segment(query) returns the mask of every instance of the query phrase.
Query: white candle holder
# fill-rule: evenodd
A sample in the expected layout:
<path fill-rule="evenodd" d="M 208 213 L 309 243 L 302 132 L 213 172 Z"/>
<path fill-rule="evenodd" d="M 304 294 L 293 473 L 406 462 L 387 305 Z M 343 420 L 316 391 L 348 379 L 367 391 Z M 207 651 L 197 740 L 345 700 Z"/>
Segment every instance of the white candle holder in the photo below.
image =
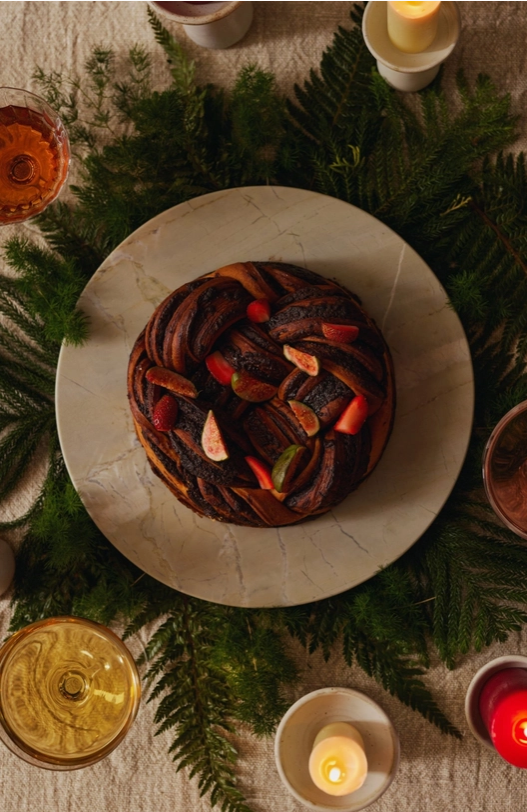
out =
<path fill-rule="evenodd" d="M 367 3 L 364 14 L 362 28 L 365 42 L 368 49 L 377 61 L 377 67 L 382 77 L 395 89 L 408 92 L 418 91 L 430 84 L 437 75 L 440 66 L 452 52 L 458 40 L 461 28 L 461 23 L 458 2 L 442 2 L 439 10 L 438 31 L 433 43 L 420 53 L 403 53 L 390 40 L 387 27 L 387 2 L 376 1 Z"/>
<path fill-rule="evenodd" d="M 491 738 L 481 716 L 479 708 L 480 696 L 484 686 L 492 676 L 505 669 L 514 668 L 527 669 L 527 657 L 520 655 L 508 655 L 494 659 L 479 669 L 473 678 L 468 688 L 465 701 L 465 712 L 468 725 L 473 735 L 484 745 L 495 751 Z"/>
<path fill-rule="evenodd" d="M 275 739 L 275 760 L 280 777 L 287 790 L 303 805 L 316 812 L 358 812 L 376 801 L 386 790 L 392 782 L 399 764 L 400 750 L 398 738 L 391 722 L 379 705 L 361 692 L 344 688 L 325 688 L 306 695 L 297 701 L 286 713 L 279 724 Z M 315 738 L 323 727 L 336 722 L 347 722 L 355 727 L 362 736 L 368 764 L 368 774 L 363 786 L 348 795 L 334 796 L 326 793 L 315 785 L 309 773 L 309 759 Z"/>
<path fill-rule="evenodd" d="M 253 16 L 253 3 L 248 0 L 240 2 L 215 2 L 195 4 L 184 2 L 171 2 L 171 8 L 165 8 L 153 0 L 147 0 L 150 7 L 160 16 L 164 19 L 182 24 L 184 31 L 191 40 L 203 47 L 210 49 L 225 49 L 239 41 L 247 32 L 252 22 Z"/>

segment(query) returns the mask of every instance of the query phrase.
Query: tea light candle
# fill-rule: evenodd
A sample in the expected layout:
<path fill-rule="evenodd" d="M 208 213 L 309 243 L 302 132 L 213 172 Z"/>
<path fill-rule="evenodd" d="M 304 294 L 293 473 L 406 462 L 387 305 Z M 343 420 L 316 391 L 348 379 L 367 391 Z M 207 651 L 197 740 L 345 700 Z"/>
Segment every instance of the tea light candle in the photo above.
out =
<path fill-rule="evenodd" d="M 362 737 L 355 727 L 348 723 L 341 722 L 327 725 L 319 731 L 315 739 L 309 761 L 309 772 L 313 781 L 318 788 L 330 795 L 339 796 L 350 794 L 362 786 L 367 776 L 368 766 Z"/>
<path fill-rule="evenodd" d="M 493 675 L 485 684 L 480 694 L 479 705 L 480 714 L 495 747 L 504 760 L 516 767 L 527 769 L 527 668 L 505 668 Z"/>
<path fill-rule="evenodd" d="M 419 53 L 425 50 L 433 41 L 436 36 L 438 27 L 439 11 L 441 3 L 437 0 L 426 0 L 422 2 L 402 1 L 387 2 L 387 27 L 390 40 L 400 51 L 407 53 Z"/>

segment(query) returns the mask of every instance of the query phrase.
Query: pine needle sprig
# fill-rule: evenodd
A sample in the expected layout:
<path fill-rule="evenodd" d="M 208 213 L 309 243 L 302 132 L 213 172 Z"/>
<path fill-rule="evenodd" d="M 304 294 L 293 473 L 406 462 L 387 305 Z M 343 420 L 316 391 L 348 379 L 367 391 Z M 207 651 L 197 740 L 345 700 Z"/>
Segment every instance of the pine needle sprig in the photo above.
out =
<path fill-rule="evenodd" d="M 69 259 L 62 259 L 58 255 L 43 249 L 25 239 L 13 238 L 5 246 L 5 256 L 9 264 L 17 273 L 12 283 L 22 298 L 29 315 L 40 322 L 44 340 L 58 348 L 62 341 L 78 346 L 87 338 L 88 332 L 86 317 L 76 306 L 80 294 L 84 286 L 84 281 L 79 275 L 74 263 Z"/>

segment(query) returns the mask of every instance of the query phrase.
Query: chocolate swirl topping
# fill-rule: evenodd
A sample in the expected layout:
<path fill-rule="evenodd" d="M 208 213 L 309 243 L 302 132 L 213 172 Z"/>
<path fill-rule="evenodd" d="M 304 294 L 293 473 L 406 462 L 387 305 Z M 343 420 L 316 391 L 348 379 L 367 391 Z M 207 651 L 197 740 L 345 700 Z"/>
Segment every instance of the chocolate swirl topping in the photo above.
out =
<path fill-rule="evenodd" d="M 128 394 L 137 435 L 154 471 L 181 502 L 197 513 L 224 522 L 259 527 L 294 524 L 330 510 L 355 489 L 379 461 L 392 427 L 395 395 L 390 353 L 374 321 L 365 313 L 358 298 L 338 284 L 297 266 L 276 262 L 247 262 L 228 265 L 178 288 L 159 305 L 134 345 L 128 365 Z M 169 395 L 177 401 L 177 418 L 170 430 L 157 430 L 153 411 L 167 391 L 146 374 L 153 368 L 171 371 L 189 380 L 198 397 L 172 390 Z M 221 384 L 210 372 L 205 359 L 217 350 L 231 368 L 273 388 L 274 395 L 256 403 L 239 396 L 230 384 Z M 259 459 L 270 469 L 291 446 L 303 447 L 302 458 L 284 492 L 262 487 L 246 457 Z M 358 433 L 350 434 L 334 429 L 340 414 L 358 394 L 366 398 L 370 414 Z M 212 410 L 228 452 L 225 459 L 214 460 L 205 452 L 202 441 L 206 419 Z M 319 374 L 307 374 L 284 356 L 284 344 L 318 359 Z M 291 399 L 306 405 L 317 416 L 320 429 L 311 436 L 288 403 Z M 358 326 L 358 338 L 350 343 L 327 339 L 323 324 Z M 247 307 L 258 298 L 270 303 L 270 319 L 256 324 L 247 317 Z"/>

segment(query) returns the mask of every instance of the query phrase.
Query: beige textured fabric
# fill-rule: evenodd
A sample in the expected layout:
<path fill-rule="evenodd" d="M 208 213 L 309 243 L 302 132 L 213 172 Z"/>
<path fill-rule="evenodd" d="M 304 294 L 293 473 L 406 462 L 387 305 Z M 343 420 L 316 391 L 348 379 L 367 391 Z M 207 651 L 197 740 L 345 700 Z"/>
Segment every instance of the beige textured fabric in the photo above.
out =
<path fill-rule="evenodd" d="M 330 685 L 357 687 L 376 699 L 390 715 L 401 737 L 402 759 L 398 776 L 383 798 L 371 807 L 376 812 L 519 812 L 527 802 L 526 776 L 477 744 L 466 727 L 463 706 L 466 689 L 476 669 L 497 654 L 527 652 L 527 635 L 512 635 L 507 643 L 466 658 L 453 673 L 438 665 L 429 672 L 428 681 L 442 707 L 466 735 L 461 742 L 442 736 L 436 729 L 388 695 L 357 668 L 346 669 L 338 659 L 325 665 L 319 657 L 309 660 L 298 650 L 298 661 L 305 671 L 291 702 L 311 690 Z M 99 765 L 73 773 L 53 773 L 30 767 L 0 746 L 0 812 L 205 812 L 211 805 L 200 798 L 195 781 L 176 773 L 167 753 L 170 735 L 153 738 L 153 707 L 143 703 L 136 723 L 120 748 Z M 167 76 L 164 60 L 147 25 L 145 2 L 0 2 L 0 84 L 36 89 L 30 78 L 34 66 L 71 73 L 80 72 L 93 44 L 112 45 L 119 57 L 136 41 L 155 53 L 155 77 L 161 87 Z M 350 2 L 256 2 L 254 24 L 243 42 L 226 51 L 204 51 L 189 41 L 176 24 L 170 27 L 198 61 L 200 79 L 228 86 L 241 66 L 254 62 L 275 72 L 281 88 L 287 92 L 317 63 L 338 24 L 347 25 Z M 461 2 L 464 28 L 459 45 L 445 68 L 448 85 L 461 64 L 471 80 L 482 70 L 490 74 L 501 91 L 511 91 L 514 109 L 520 115 L 521 147 L 526 145 L 527 124 L 524 112 L 527 84 L 523 76 L 526 66 L 527 2 Z M 254 812 L 299 812 L 303 808 L 283 789 L 274 765 L 272 739 L 260 741 L 247 734 L 236 741 L 240 752 L 239 781 Z M 21 511 L 32 490 L 29 481 L 13 499 L 12 514 Z M 0 600 L 1 632 L 6 632 L 9 616 L 9 595 Z M 143 644 L 139 638 L 132 643 L 136 654 Z"/>

